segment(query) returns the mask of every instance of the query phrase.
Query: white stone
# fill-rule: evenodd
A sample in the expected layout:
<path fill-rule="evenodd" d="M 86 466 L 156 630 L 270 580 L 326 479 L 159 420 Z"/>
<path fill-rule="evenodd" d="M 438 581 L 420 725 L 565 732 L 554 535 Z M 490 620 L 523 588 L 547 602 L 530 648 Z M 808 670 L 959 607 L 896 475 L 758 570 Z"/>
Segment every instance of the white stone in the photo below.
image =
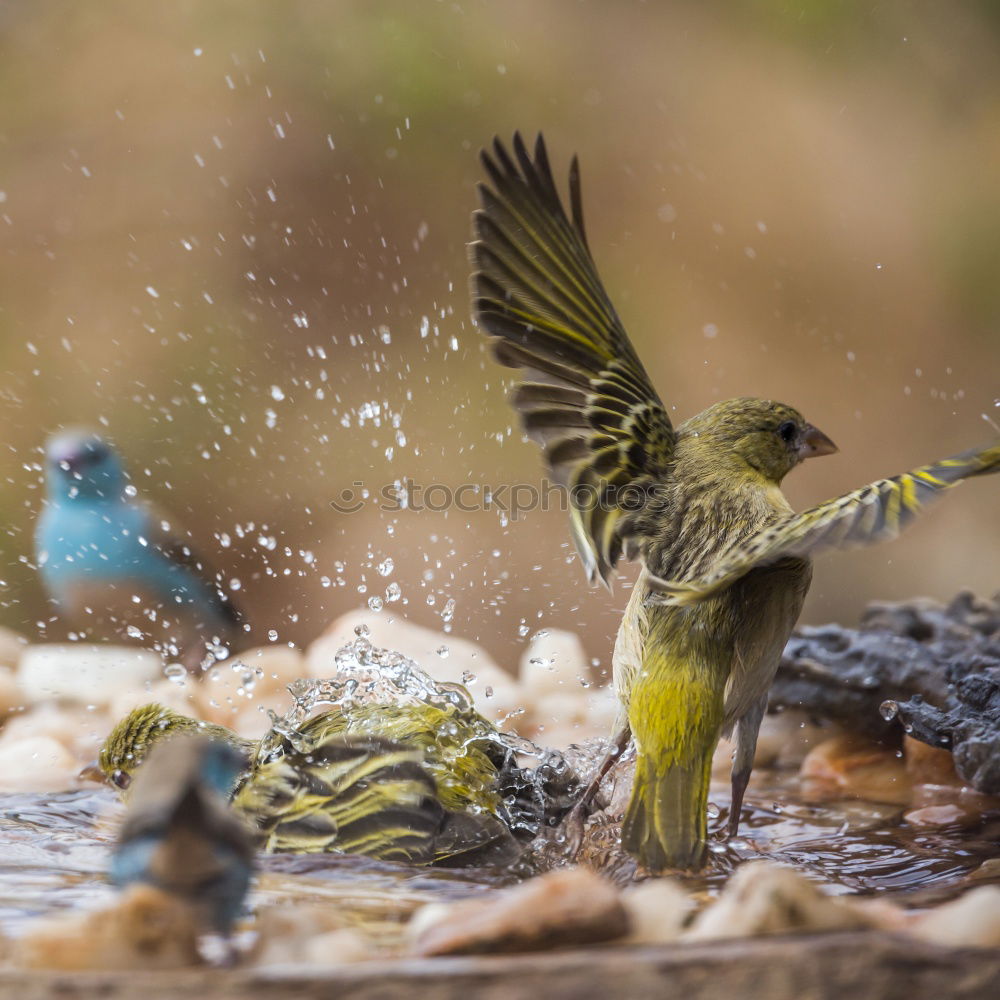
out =
<path fill-rule="evenodd" d="M 549 695 L 570 693 L 575 694 L 584 689 L 581 682 L 590 680 L 590 671 L 584 649 L 578 636 L 574 633 L 558 629 L 543 629 L 534 636 L 521 658 L 518 677 L 522 688 L 530 702 Z"/>
<path fill-rule="evenodd" d="M 499 722 L 525 705 L 525 697 L 515 679 L 500 668 L 484 650 L 472 641 L 419 626 L 400 618 L 386 609 L 379 613 L 362 610 L 347 613 L 336 620 L 306 651 L 306 663 L 309 676 L 315 678 L 330 677 L 335 671 L 334 657 L 337 650 L 356 639 L 355 626 L 368 626 L 370 640 L 374 645 L 394 650 L 416 661 L 421 668 L 435 680 L 463 683 L 473 696 L 477 709 L 484 717 Z M 515 717 L 511 722 L 515 729 L 519 723 Z M 442 648 L 447 650 L 446 657 L 438 653 Z"/>
<path fill-rule="evenodd" d="M 373 957 L 371 948 L 359 932 L 349 928 L 343 928 L 308 938 L 303 944 L 301 962 L 318 966 L 335 966 L 365 960 Z"/>
<path fill-rule="evenodd" d="M 162 663 L 157 653 L 133 647 L 72 643 L 29 646 L 23 654 L 18 669 L 18 681 L 26 696 L 33 702 L 52 700 L 74 701 L 82 704 L 104 706 L 124 691 L 142 689 L 145 683 L 161 677 Z"/>
<path fill-rule="evenodd" d="M 743 864 L 730 880 L 717 901 L 699 914 L 692 926 L 682 937 L 696 940 L 811 931 L 827 931 L 859 929 L 871 926 L 871 918 L 842 898 L 827 894 L 818 886 L 796 871 L 764 861 Z"/>
<path fill-rule="evenodd" d="M 38 737 L 46 737 L 59 743 L 71 754 L 78 765 L 91 762 L 96 756 L 111 727 L 110 716 L 102 712 L 92 712 L 78 706 L 49 703 L 35 706 L 26 712 L 12 716 L 0 732 L 0 745 L 7 745 Z"/>
<path fill-rule="evenodd" d="M 28 644 L 27 638 L 8 628 L 0 626 L 0 666 L 15 668 Z"/>
<path fill-rule="evenodd" d="M 969 891 L 959 898 L 935 909 L 920 918 L 912 929 L 912 933 L 930 942 L 946 946 L 995 948 L 1000 946 L 1000 886 L 982 886 Z"/>
<path fill-rule="evenodd" d="M 589 689 L 584 693 L 587 705 L 587 722 L 591 736 L 609 737 L 613 735 L 612 731 L 620 708 L 620 704 L 612 686 L 605 686 Z"/>
<path fill-rule="evenodd" d="M 27 792 L 38 793 L 64 791 L 75 787 L 78 761 L 61 743 L 49 736 L 31 736 L 13 740 L 6 737 L 0 741 L 0 792 Z"/>
<path fill-rule="evenodd" d="M 108 711 L 115 724 L 136 708 L 151 703 L 157 703 L 176 712 L 195 717 L 201 717 L 198 703 L 200 681 L 191 675 L 181 677 L 180 682 L 165 678 L 158 679 L 138 687 L 123 691 L 112 699 Z"/>
<path fill-rule="evenodd" d="M 622 899 L 629 919 L 628 943 L 647 944 L 670 942 L 679 938 L 689 915 L 694 910 L 694 901 L 675 880 L 667 878 L 658 878 L 645 881 L 624 891 Z"/>
<path fill-rule="evenodd" d="M 261 736 L 269 726 L 266 710 L 271 709 L 281 716 L 293 705 L 286 687 L 296 679 L 308 675 L 303 653 L 295 649 L 278 645 L 251 649 L 213 666 L 195 686 L 199 717 L 236 729 L 244 735 Z M 251 686 L 246 687 L 246 676 L 252 676 Z"/>
<path fill-rule="evenodd" d="M 18 682 L 17 677 L 13 669 L 0 666 L 0 718 L 5 716 L 24 707 L 27 703 L 27 699 Z"/>

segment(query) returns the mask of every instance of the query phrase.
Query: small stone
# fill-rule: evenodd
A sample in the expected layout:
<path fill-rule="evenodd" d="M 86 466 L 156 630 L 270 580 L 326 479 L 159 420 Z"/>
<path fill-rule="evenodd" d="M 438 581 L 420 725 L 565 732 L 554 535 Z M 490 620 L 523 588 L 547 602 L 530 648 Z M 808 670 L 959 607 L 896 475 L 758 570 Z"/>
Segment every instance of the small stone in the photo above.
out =
<path fill-rule="evenodd" d="M 26 706 L 27 699 L 18 682 L 16 674 L 12 668 L 0 666 L 0 719 Z"/>
<path fill-rule="evenodd" d="M 805 801 L 818 802 L 847 798 L 903 805 L 910 803 L 912 783 L 904 764 L 894 753 L 853 735 L 841 735 L 824 741 L 809 752 L 801 764 L 802 793 Z"/>
<path fill-rule="evenodd" d="M 935 944 L 958 947 L 978 947 L 991 948 L 1000 947 L 1000 886 L 981 886 L 967 892 L 958 899 L 945 904 L 922 916 L 912 927 L 912 934 Z"/>
<path fill-rule="evenodd" d="M 546 696 L 582 693 L 581 679 L 589 680 L 590 670 L 581 641 L 575 633 L 558 629 L 545 629 L 536 634 L 521 657 L 518 678 L 529 704 Z"/>
<path fill-rule="evenodd" d="M 115 724 L 136 708 L 154 702 L 182 714 L 200 718 L 200 710 L 198 704 L 200 681 L 185 672 L 181 683 L 165 678 L 148 682 L 140 687 L 122 692 L 111 701 L 108 712 Z"/>
<path fill-rule="evenodd" d="M 596 736 L 604 737 L 611 735 L 620 708 L 620 704 L 612 686 L 604 686 L 597 688 L 592 688 L 584 692 L 584 696 L 587 706 L 587 724 L 591 733 Z"/>
<path fill-rule="evenodd" d="M 366 960 L 373 957 L 372 949 L 361 934 L 357 931 L 349 928 L 344 928 L 309 938 L 304 942 L 301 962 L 317 966 L 336 966 Z"/>
<path fill-rule="evenodd" d="M 969 827 L 981 821 L 985 813 L 993 813 L 1000 809 L 1000 797 L 988 795 L 960 784 L 918 784 L 914 786 L 907 821 L 913 816 L 914 825 L 939 825 L 950 822 L 947 816 L 955 817 L 952 821 Z M 931 808 L 937 811 L 924 813 Z"/>
<path fill-rule="evenodd" d="M 624 891 L 622 898 L 629 920 L 628 943 L 649 944 L 669 942 L 678 939 L 689 916 L 694 908 L 694 901 L 676 881 L 666 878 L 657 878 L 645 881 Z"/>
<path fill-rule="evenodd" d="M 25 933 L 12 945 L 12 963 L 22 968 L 44 969 L 68 972 L 94 970 L 105 971 L 169 969 L 195 965 L 200 962 L 197 944 L 197 925 L 192 910 L 180 900 L 148 885 L 135 885 L 126 890 L 112 903 L 95 911 L 70 913 L 39 920 L 26 928 Z"/>
<path fill-rule="evenodd" d="M 793 710 L 787 710 L 764 716 L 759 734 L 754 763 L 754 767 L 798 767 L 812 748 L 840 733 L 839 727 L 832 724 L 819 725 L 806 713 Z"/>
<path fill-rule="evenodd" d="M 338 619 L 306 650 L 306 664 L 309 677 L 322 678 L 333 675 L 336 650 L 358 638 L 355 629 L 359 626 L 367 626 L 372 644 L 395 650 L 416 661 L 421 668 L 435 680 L 463 683 L 463 676 L 472 675 L 476 680 L 465 683 L 475 702 L 476 709 L 486 718 L 499 722 L 525 705 L 525 698 L 515 679 L 499 667 L 487 652 L 472 641 L 422 627 L 395 616 L 390 619 L 384 612 L 374 613 L 367 610 L 359 610 L 345 614 Z M 438 652 L 442 646 L 447 647 L 449 655 L 443 658 Z"/>
<path fill-rule="evenodd" d="M 932 747 L 907 735 L 904 738 L 904 756 L 906 769 L 914 784 L 949 785 L 961 787 L 965 784 L 956 773 L 951 752 L 945 749 Z"/>
<path fill-rule="evenodd" d="M 884 898 L 852 898 L 850 902 L 851 906 L 868 920 L 873 928 L 891 933 L 905 933 L 910 930 L 917 916 L 913 911 L 904 908 Z"/>
<path fill-rule="evenodd" d="M 270 726 L 266 712 L 269 708 L 282 716 L 292 705 L 287 689 L 288 685 L 307 674 L 305 658 L 300 651 L 286 646 L 271 646 L 251 649 L 212 666 L 196 685 L 197 715 L 209 721 L 230 727 L 248 737 L 259 738 Z"/>
<path fill-rule="evenodd" d="M 931 827 L 949 826 L 956 825 L 966 826 L 978 821 L 979 816 L 974 816 L 954 803 L 941 805 L 927 806 L 904 813 L 904 821 L 912 826 Z"/>
<path fill-rule="evenodd" d="M 349 950 L 346 939 L 340 939 L 331 951 L 331 956 L 327 961 L 317 960 L 323 954 L 323 945 L 314 943 L 350 931 L 336 908 L 307 903 L 294 906 L 265 906 L 259 910 L 256 921 L 257 941 L 254 949 L 253 960 L 255 965 L 279 965 L 312 962 L 319 964 L 339 964 L 333 955 L 342 952 L 346 955 Z M 269 881 L 266 873 L 261 879 L 261 888 L 266 891 Z"/>
<path fill-rule="evenodd" d="M 0 792 L 20 792 L 43 793 L 69 790 L 76 786 L 76 778 L 79 768 L 79 761 L 61 743 L 49 736 L 29 736 L 13 740 L 6 735 L 0 742 Z"/>
<path fill-rule="evenodd" d="M 766 862 L 752 862 L 742 866 L 732 877 L 718 900 L 699 914 L 690 930 L 683 935 L 685 939 L 694 940 L 790 933 L 861 929 L 871 925 L 871 919 L 843 899 L 823 892 L 817 885 L 793 870 Z"/>
<path fill-rule="evenodd" d="M 509 889 L 499 891 L 485 899 L 473 899 L 439 908 L 433 921 L 417 919 L 412 937 L 414 953 L 421 956 L 464 954 L 509 953 L 575 946 L 610 940 L 623 936 L 628 931 L 628 918 L 619 893 L 612 884 L 587 869 L 574 868 L 550 872 Z"/>
<path fill-rule="evenodd" d="M 0 665 L 15 670 L 24 651 L 28 645 L 28 639 L 20 634 L 8 628 L 0 626 Z"/>
<path fill-rule="evenodd" d="M 132 647 L 70 643 L 29 646 L 22 655 L 18 669 L 18 682 L 29 701 L 38 702 L 56 699 L 104 707 L 126 690 L 142 690 L 145 684 L 161 677 L 162 661 L 156 653 Z"/>
<path fill-rule="evenodd" d="M 48 703 L 35 706 L 25 713 L 12 716 L 0 731 L 0 747 L 15 744 L 25 740 L 44 736 L 61 744 L 77 762 L 89 761 L 95 758 L 111 727 L 110 716 L 100 712 L 90 712 L 79 706 Z"/>

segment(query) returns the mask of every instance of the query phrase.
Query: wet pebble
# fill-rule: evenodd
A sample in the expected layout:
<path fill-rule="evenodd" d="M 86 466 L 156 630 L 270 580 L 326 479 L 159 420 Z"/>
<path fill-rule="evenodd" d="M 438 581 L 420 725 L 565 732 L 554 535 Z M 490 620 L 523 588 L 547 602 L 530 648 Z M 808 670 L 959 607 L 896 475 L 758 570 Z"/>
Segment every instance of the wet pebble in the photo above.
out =
<path fill-rule="evenodd" d="M 694 908 L 694 901 L 677 882 L 667 878 L 658 878 L 645 881 L 624 891 L 622 898 L 629 920 L 628 943 L 649 944 L 669 942 L 679 938 L 686 923 Z"/>
<path fill-rule="evenodd" d="M 628 916 L 618 890 L 609 882 L 587 869 L 574 868 L 547 873 L 509 889 L 497 891 L 486 898 L 434 906 L 416 914 L 412 923 L 411 938 L 414 953 L 423 956 L 457 954 L 525 952 L 587 944 L 619 938 L 628 932 Z"/>
<path fill-rule="evenodd" d="M 359 932 L 346 926 L 339 911 L 329 906 L 307 904 L 293 907 L 265 907 L 258 913 L 256 922 L 257 940 L 252 958 L 256 965 L 281 965 L 285 964 L 335 966 L 372 957 L 372 947 Z"/>
<path fill-rule="evenodd" d="M 910 803 L 912 782 L 904 763 L 892 750 L 885 749 L 854 735 L 840 735 L 824 741 L 809 751 L 802 763 L 800 773 L 804 800 L 812 802 L 832 801 L 841 798 L 852 798 L 885 803 L 904 805 Z"/>
<path fill-rule="evenodd" d="M 190 908 L 178 900 L 150 886 L 138 885 L 127 890 L 111 904 L 93 911 L 71 913 L 37 921 L 13 945 L 11 957 L 13 964 L 24 968 L 66 971 L 109 970 L 148 970 L 177 968 L 199 964 L 196 925 Z"/>
<path fill-rule="evenodd" d="M 1000 886 L 983 886 L 970 890 L 958 899 L 943 905 L 922 916 L 913 926 L 912 933 L 932 943 L 948 946 L 993 948 L 1000 947 Z"/>
<path fill-rule="evenodd" d="M 739 868 L 729 881 L 718 900 L 701 912 L 685 935 L 685 939 L 696 940 L 802 932 L 814 932 L 858 929 L 871 926 L 872 919 L 840 897 L 830 895 L 804 876 L 791 869 L 766 862 L 751 862 Z"/>
<path fill-rule="evenodd" d="M 956 773 L 951 752 L 945 749 L 932 747 L 907 735 L 904 739 L 904 756 L 906 769 L 914 784 L 947 785 L 962 787 L 964 783 Z"/>

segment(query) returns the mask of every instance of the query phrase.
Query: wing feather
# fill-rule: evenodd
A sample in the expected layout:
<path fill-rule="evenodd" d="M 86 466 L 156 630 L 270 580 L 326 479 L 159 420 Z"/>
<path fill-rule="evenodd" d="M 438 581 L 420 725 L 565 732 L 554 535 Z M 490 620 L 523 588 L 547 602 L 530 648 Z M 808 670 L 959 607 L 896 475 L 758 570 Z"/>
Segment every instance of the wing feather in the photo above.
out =
<path fill-rule="evenodd" d="M 664 604 L 687 605 L 702 600 L 727 587 L 756 567 L 772 564 L 787 557 L 806 557 L 828 548 L 843 548 L 866 545 L 895 538 L 920 512 L 927 504 L 966 478 L 1000 472 L 1000 442 L 984 449 L 974 449 L 894 477 L 878 480 L 862 488 L 797 514 L 789 516 L 760 532 L 720 561 L 713 571 L 694 581 L 675 581 L 649 576 L 649 584 Z"/>
<path fill-rule="evenodd" d="M 675 441 L 674 429 L 607 295 L 589 251 L 584 229 L 579 164 L 574 156 L 569 172 L 570 216 L 566 213 L 555 183 L 543 138 L 538 136 L 532 156 L 519 134 L 514 134 L 512 154 L 499 139 L 480 155 L 489 184 L 479 185 L 482 208 L 473 215 L 475 241 L 471 244 L 473 309 L 478 322 L 492 336 L 495 359 L 522 372 L 512 398 L 528 436 L 540 444 L 554 480 L 570 490 L 572 535 L 589 577 L 606 583 L 623 550 L 632 555 L 640 548 L 628 542 L 628 525 L 614 490 L 669 477 Z"/>

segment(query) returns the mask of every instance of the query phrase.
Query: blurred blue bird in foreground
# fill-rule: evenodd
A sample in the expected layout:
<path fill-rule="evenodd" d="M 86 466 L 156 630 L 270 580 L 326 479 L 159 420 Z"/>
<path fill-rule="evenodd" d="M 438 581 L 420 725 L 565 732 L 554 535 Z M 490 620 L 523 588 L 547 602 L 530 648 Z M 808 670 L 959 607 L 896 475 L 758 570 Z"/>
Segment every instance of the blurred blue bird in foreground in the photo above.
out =
<path fill-rule="evenodd" d="M 146 882 L 189 903 L 197 928 L 228 937 L 241 911 L 251 880 L 254 852 L 248 827 L 227 805 L 229 791 L 246 765 L 245 756 L 228 744 L 202 736 L 183 736 L 154 747 L 136 777 L 110 867 L 110 879 L 120 887 Z"/>
<path fill-rule="evenodd" d="M 105 440 L 88 430 L 69 430 L 50 437 L 44 458 L 47 501 L 36 528 L 36 553 L 44 585 L 61 612 L 76 624 L 102 625 L 120 635 L 150 640 L 168 656 L 181 661 L 190 670 L 198 670 L 214 647 L 227 646 L 238 630 L 240 616 L 214 576 L 163 512 L 135 497 L 119 456 Z"/>

